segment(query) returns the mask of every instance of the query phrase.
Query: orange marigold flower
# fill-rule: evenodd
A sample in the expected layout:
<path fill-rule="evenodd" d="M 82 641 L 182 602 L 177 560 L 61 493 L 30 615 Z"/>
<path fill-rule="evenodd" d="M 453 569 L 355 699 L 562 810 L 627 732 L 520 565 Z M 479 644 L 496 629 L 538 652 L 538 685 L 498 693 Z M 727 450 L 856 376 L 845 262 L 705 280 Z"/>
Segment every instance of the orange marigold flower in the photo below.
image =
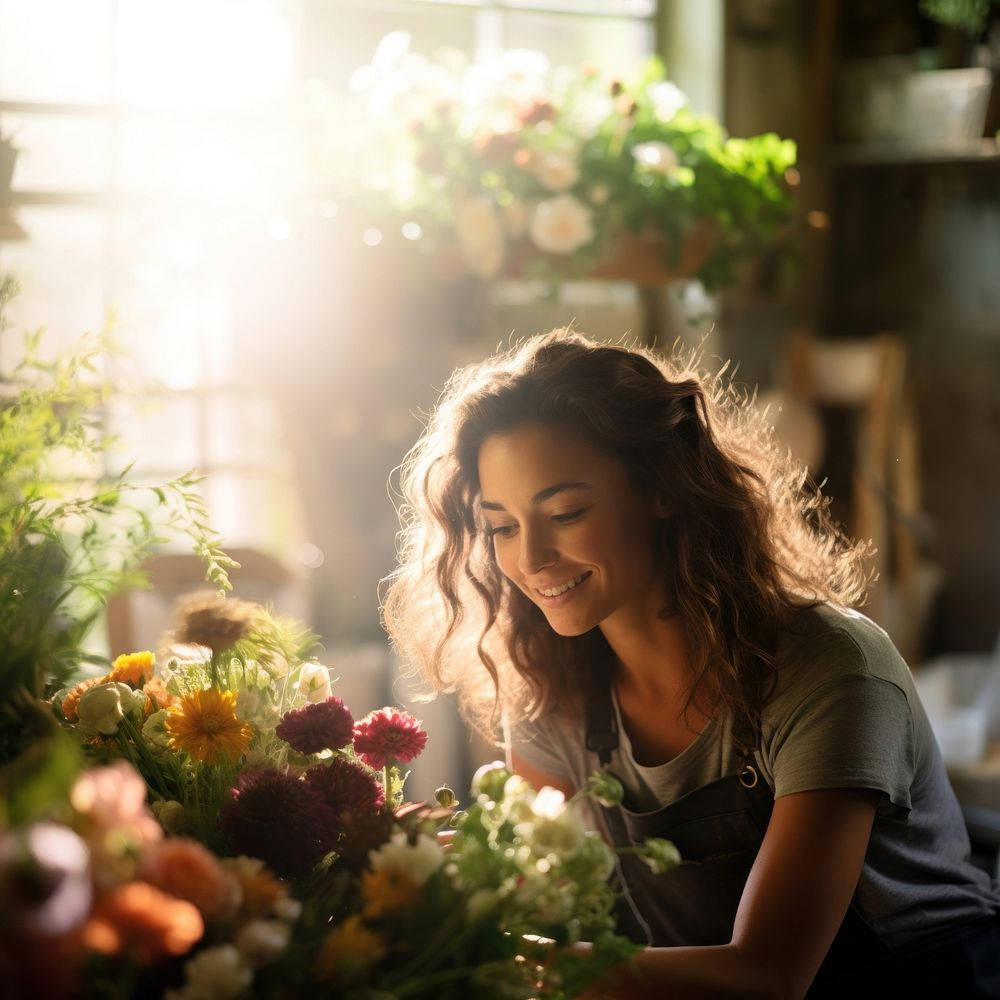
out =
<path fill-rule="evenodd" d="M 155 657 L 151 651 L 141 651 L 135 653 L 123 654 L 117 657 L 112 664 L 112 669 L 107 678 L 108 680 L 126 683 L 134 687 L 145 681 L 149 681 L 153 676 Z"/>
<path fill-rule="evenodd" d="M 185 838 L 171 838 L 162 841 L 146 852 L 140 865 L 138 874 L 140 878 L 175 897 L 192 903 L 207 921 L 225 916 L 232 910 L 240 895 L 237 880 L 223 869 L 218 858 L 199 842 Z"/>
<path fill-rule="evenodd" d="M 370 918 L 377 918 L 385 913 L 408 906 L 418 898 L 420 890 L 416 882 L 402 870 L 390 867 L 378 871 L 366 870 L 361 874 L 361 893 L 366 902 L 363 912 L 364 916 Z"/>
<path fill-rule="evenodd" d="M 92 688 L 108 681 L 108 674 L 97 677 L 89 678 L 80 682 L 67 694 L 62 703 L 62 712 L 65 719 L 70 722 L 77 721 L 79 703 L 83 695 Z"/>
<path fill-rule="evenodd" d="M 316 958 L 316 975 L 322 980 L 342 979 L 355 980 L 362 978 L 369 968 L 381 959 L 386 953 L 386 945 L 381 935 L 364 926 L 360 914 L 353 914 L 329 932 L 322 943 Z"/>
<path fill-rule="evenodd" d="M 100 898 L 83 930 L 83 942 L 87 948 L 105 955 L 127 954 L 143 963 L 151 963 L 165 956 L 185 954 L 204 934 L 204 923 L 196 907 L 186 901 L 177 899 L 144 882 L 129 882 Z"/>
<path fill-rule="evenodd" d="M 248 749 L 253 735 L 253 728 L 236 716 L 236 692 L 205 689 L 183 696 L 178 707 L 172 708 L 164 724 L 171 738 L 169 744 L 172 749 L 187 751 L 194 760 L 213 763 L 223 760 L 234 760 L 244 755 Z"/>

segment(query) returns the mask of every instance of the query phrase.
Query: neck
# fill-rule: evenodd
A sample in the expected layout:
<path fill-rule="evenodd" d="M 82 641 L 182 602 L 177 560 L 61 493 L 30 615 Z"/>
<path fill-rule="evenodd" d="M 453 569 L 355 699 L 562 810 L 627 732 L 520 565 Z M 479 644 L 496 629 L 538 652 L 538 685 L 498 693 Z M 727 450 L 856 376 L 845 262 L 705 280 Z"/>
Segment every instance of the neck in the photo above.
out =
<path fill-rule="evenodd" d="M 675 698 L 682 693 L 686 694 L 691 678 L 687 639 L 679 616 L 664 617 L 644 615 L 633 620 L 606 620 L 600 627 L 617 660 L 616 682 L 636 692 L 655 697 Z"/>

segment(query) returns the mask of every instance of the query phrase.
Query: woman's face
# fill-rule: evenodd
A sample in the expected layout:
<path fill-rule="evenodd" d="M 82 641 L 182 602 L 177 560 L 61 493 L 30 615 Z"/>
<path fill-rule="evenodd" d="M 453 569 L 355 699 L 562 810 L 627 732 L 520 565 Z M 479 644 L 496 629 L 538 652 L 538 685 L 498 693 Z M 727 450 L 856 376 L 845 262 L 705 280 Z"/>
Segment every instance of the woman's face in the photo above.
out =
<path fill-rule="evenodd" d="M 537 423 L 527 423 L 512 430 L 488 437 L 480 448 L 478 461 L 482 511 L 490 527 L 497 562 L 503 574 L 542 610 L 552 628 L 561 636 L 581 635 L 596 626 L 632 616 L 656 615 L 663 604 L 662 569 L 657 563 L 653 534 L 657 518 L 664 515 L 661 503 L 642 496 L 631 486 L 623 463 L 569 430 Z"/>

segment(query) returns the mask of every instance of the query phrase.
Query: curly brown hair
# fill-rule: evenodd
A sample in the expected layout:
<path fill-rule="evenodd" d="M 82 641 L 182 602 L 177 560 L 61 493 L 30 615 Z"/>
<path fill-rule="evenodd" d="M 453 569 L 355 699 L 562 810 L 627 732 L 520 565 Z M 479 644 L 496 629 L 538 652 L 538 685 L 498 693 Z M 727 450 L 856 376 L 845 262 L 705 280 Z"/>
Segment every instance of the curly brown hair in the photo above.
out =
<path fill-rule="evenodd" d="M 623 463 L 633 487 L 646 496 L 663 498 L 673 509 L 654 538 L 664 565 L 670 567 L 670 612 L 683 621 L 694 677 L 687 704 L 704 685 L 735 718 L 755 720 L 774 683 L 773 639 L 793 608 L 828 600 L 849 607 L 862 603 L 869 579 L 866 544 L 849 540 L 829 516 L 828 503 L 801 468 L 775 442 L 769 425 L 750 397 L 721 372 L 714 376 L 698 370 L 696 358 L 666 360 L 643 348 L 600 344 L 565 328 L 538 336 L 452 375 L 421 437 L 400 466 L 401 524 L 398 568 L 385 582 L 382 620 L 402 660 L 438 690 L 457 690 L 464 716 L 483 732 L 494 731 L 500 709 L 514 718 L 572 711 L 579 703 L 581 670 L 608 651 L 599 629 L 574 637 L 561 637 L 549 627 L 542 611 L 501 573 L 479 508 L 478 452 L 487 437 L 532 421 L 569 428 Z"/>

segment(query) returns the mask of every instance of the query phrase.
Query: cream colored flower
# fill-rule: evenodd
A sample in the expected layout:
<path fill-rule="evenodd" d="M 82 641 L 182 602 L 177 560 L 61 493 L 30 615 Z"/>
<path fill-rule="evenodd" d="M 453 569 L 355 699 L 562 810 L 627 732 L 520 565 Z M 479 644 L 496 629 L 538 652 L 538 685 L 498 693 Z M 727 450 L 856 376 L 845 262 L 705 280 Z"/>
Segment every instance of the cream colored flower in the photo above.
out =
<path fill-rule="evenodd" d="M 299 693 L 312 704 L 324 701 L 331 696 L 331 683 L 329 669 L 325 666 L 317 662 L 308 662 L 301 666 L 297 688 Z"/>
<path fill-rule="evenodd" d="M 493 201 L 489 197 L 464 200 L 458 207 L 456 214 L 456 233 L 464 261 L 472 272 L 484 278 L 490 278 L 496 275 L 502 265 L 505 251 L 505 239 L 502 219 Z"/>
<path fill-rule="evenodd" d="M 258 920 L 249 921 L 239 930 L 235 938 L 235 946 L 246 961 L 255 966 L 259 966 L 274 960 L 287 949 L 290 940 L 291 928 L 286 922 L 278 920 Z"/>
<path fill-rule="evenodd" d="M 142 728 L 142 735 L 147 745 L 156 750 L 167 749 L 171 737 L 166 728 L 166 721 L 169 715 L 169 709 L 161 709 L 148 716 Z"/>
<path fill-rule="evenodd" d="M 552 191 L 564 191 L 572 187 L 578 181 L 580 174 L 575 162 L 568 156 L 556 153 L 550 153 L 539 158 L 534 165 L 534 174 L 542 185 Z"/>
<path fill-rule="evenodd" d="M 391 839 L 379 849 L 368 853 L 372 870 L 377 872 L 389 868 L 393 868 L 405 873 L 417 886 L 423 885 L 443 864 L 445 855 L 435 839 L 423 834 L 418 834 L 415 843 L 411 845 L 406 833 L 399 832 L 392 835 Z"/>
<path fill-rule="evenodd" d="M 171 1000 L 232 1000 L 245 990 L 252 982 L 253 974 L 236 947 L 226 944 L 202 950 L 185 964 L 187 983 L 181 991 L 168 991 L 166 996 Z"/>
<path fill-rule="evenodd" d="M 145 700 L 141 693 L 135 691 L 126 684 L 119 682 L 109 682 L 95 687 L 85 692 L 79 703 L 78 710 L 79 728 L 84 735 L 93 736 L 98 734 L 111 735 L 116 733 L 121 722 L 126 714 L 141 715 L 144 708 Z"/>
<path fill-rule="evenodd" d="M 542 202 L 536 207 L 530 226 L 530 234 L 534 243 L 543 251 L 556 254 L 569 255 L 590 242 L 594 235 L 591 210 L 573 196 L 565 194 Z"/>
<path fill-rule="evenodd" d="M 637 144 L 632 150 L 633 156 L 640 165 L 656 173 L 667 175 L 674 173 L 680 165 L 677 155 L 671 146 L 662 142 L 655 141 Z"/>
<path fill-rule="evenodd" d="M 688 98 L 674 83 L 667 81 L 662 81 L 650 85 L 647 89 L 647 93 L 654 106 L 654 113 L 660 121 L 667 122 L 674 118 L 678 111 L 688 104 Z"/>

